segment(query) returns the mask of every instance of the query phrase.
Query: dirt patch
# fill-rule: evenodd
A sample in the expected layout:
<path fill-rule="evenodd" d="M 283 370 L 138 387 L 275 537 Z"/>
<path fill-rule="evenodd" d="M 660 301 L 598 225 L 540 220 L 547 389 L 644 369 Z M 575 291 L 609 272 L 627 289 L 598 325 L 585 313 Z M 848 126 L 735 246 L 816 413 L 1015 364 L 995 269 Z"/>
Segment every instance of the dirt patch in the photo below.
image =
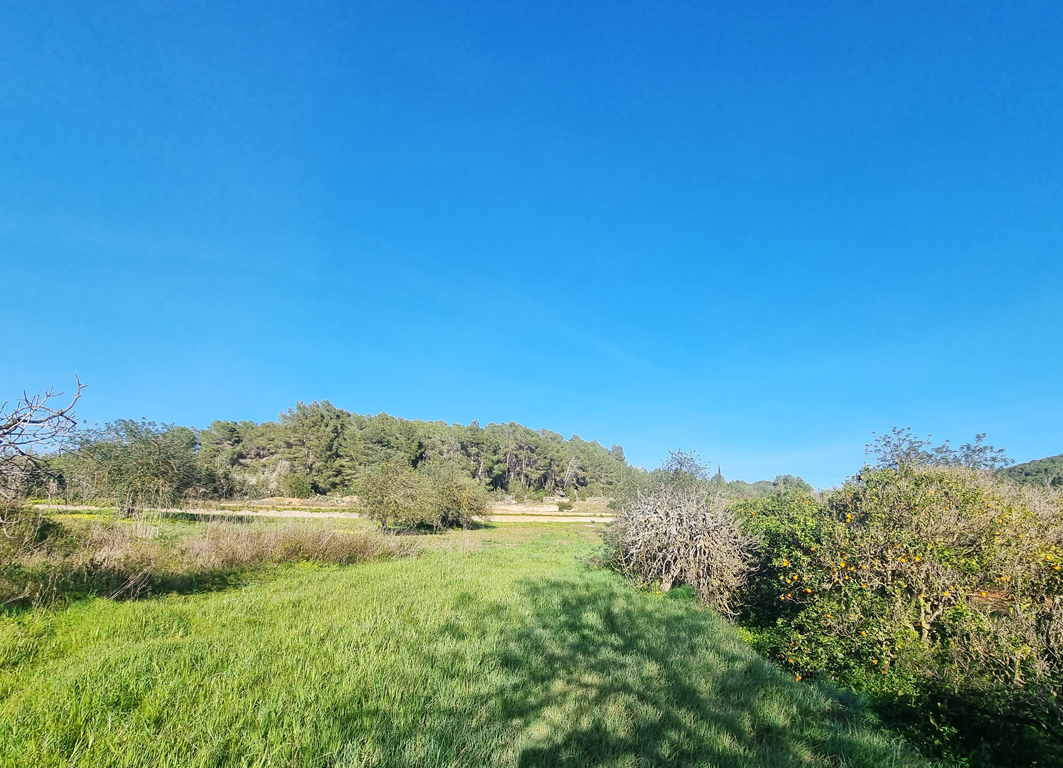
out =
<path fill-rule="evenodd" d="M 227 506 L 234 504 L 244 505 L 248 507 L 311 508 L 346 508 L 357 506 L 360 499 L 356 496 L 333 497 L 321 496 L 307 499 L 303 499 L 291 497 L 271 497 L 243 501 L 219 502 Z"/>
<path fill-rule="evenodd" d="M 498 514 L 492 511 L 490 522 L 546 522 L 569 523 L 581 522 L 586 523 L 604 523 L 612 521 L 612 517 L 601 516 L 555 515 L 531 515 L 527 514 L 515 515 Z"/>
<path fill-rule="evenodd" d="M 171 514 L 244 517 L 291 518 L 359 519 L 365 516 L 358 513 L 343 510 L 338 508 L 333 510 L 285 508 L 256 509 L 249 505 L 244 508 L 165 509 L 160 511 Z M 575 510 L 565 513 L 559 513 L 555 511 L 551 514 L 536 514 L 534 510 L 545 505 L 509 505 L 501 509 L 519 510 L 516 514 L 500 513 L 494 506 L 491 510 L 490 519 L 494 522 L 546 522 L 569 523 L 608 522 L 612 520 L 612 516 L 578 514 Z M 78 505 L 38 505 L 43 509 L 61 512 L 102 511 L 106 508 Z"/>
<path fill-rule="evenodd" d="M 603 497 L 593 497 L 585 500 L 570 502 L 571 509 L 560 512 L 558 504 L 566 499 L 550 499 L 540 503 L 530 502 L 519 503 L 514 501 L 499 502 L 491 505 L 491 513 L 500 515 L 509 514 L 530 514 L 588 516 L 597 515 L 613 516 L 613 511 L 608 508 L 611 499 Z"/>

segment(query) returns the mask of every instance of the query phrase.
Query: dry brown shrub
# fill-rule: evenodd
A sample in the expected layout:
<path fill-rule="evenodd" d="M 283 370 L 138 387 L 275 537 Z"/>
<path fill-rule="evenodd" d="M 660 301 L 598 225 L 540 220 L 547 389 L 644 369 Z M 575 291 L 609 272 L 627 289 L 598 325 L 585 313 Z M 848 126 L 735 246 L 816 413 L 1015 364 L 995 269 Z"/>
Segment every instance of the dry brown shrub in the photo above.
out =
<path fill-rule="evenodd" d="M 735 614 L 737 596 L 751 572 L 753 538 L 743 533 L 723 497 L 698 490 L 677 489 L 665 487 L 647 496 L 640 495 L 623 506 L 612 529 L 615 548 L 614 561 L 620 570 L 639 584 L 659 583 L 663 592 L 682 584 L 691 584 L 700 601 L 725 614 Z"/>

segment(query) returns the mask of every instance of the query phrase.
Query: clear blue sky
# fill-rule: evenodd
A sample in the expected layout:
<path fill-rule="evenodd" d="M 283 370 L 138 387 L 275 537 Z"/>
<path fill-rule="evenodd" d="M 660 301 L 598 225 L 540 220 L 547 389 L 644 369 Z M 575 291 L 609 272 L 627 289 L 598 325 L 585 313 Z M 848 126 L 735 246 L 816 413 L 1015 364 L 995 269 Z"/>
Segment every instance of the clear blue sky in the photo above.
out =
<path fill-rule="evenodd" d="M 327 399 L 350 410 L 447 421 L 512 421 L 624 446 L 633 463 L 655 467 L 669 448 L 696 449 L 729 477 L 753 480 L 791 471 L 822 487 L 858 470 L 871 432 L 901 425 L 959 443 L 982 431 L 1019 461 L 1063 452 L 1063 12 L 1057 2 L 827 3 L 227 3 L 185 3 L 4 3 L 0 17 L 0 396 L 71 383 L 76 372 L 90 385 L 79 413 L 91 422 L 131 416 L 206 427 L 215 418 L 269 420 L 299 400 Z"/>

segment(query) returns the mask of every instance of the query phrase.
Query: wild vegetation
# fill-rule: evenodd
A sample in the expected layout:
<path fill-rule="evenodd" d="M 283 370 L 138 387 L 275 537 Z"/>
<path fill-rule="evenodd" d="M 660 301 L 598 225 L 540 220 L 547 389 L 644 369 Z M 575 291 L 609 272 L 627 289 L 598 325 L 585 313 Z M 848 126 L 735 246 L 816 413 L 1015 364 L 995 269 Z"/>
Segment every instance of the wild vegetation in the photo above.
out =
<path fill-rule="evenodd" d="M 274 497 L 357 496 L 378 499 L 370 514 L 400 524 L 415 523 L 432 527 L 466 523 L 492 497 L 510 496 L 518 500 L 583 499 L 594 496 L 620 498 L 656 484 L 663 470 L 651 472 L 628 464 L 622 447 L 614 444 L 608 449 L 574 435 L 568 439 L 546 429 L 534 430 L 515 423 L 480 426 L 404 420 L 384 414 L 365 416 L 340 409 L 327 402 L 299 403 L 271 423 L 216 421 L 206 430 L 142 420 L 117 420 L 89 430 L 64 429 L 63 441 L 49 440 L 47 447 L 55 454 L 47 471 L 21 472 L 19 483 L 22 493 L 62 500 L 72 503 L 105 503 L 127 516 L 139 509 L 177 506 L 192 501 Z M 725 480 L 719 470 L 712 480 L 736 497 L 756 497 L 792 487 L 811 489 L 802 479 L 787 475 L 751 484 Z M 446 485 L 447 500 L 429 489 Z"/>
<path fill-rule="evenodd" d="M 305 498 L 326 495 L 346 499 L 387 528 L 470 526 L 473 517 L 482 518 L 492 497 L 540 500 L 549 495 L 559 499 L 615 495 L 647 473 L 629 466 L 619 445 L 607 450 L 598 444 L 544 430 L 534 431 L 517 424 L 465 426 L 397 419 L 387 415 L 363 416 L 317 402 L 284 412 L 277 423 L 215 422 L 208 431 L 147 421 L 119 420 L 94 429 L 71 431 L 63 444 L 53 443 L 49 471 L 25 476 L 20 494 L 56 499 L 75 504 L 104 504 L 115 508 L 120 516 L 135 516 L 139 510 L 173 507 L 192 502 L 278 496 Z"/>
<path fill-rule="evenodd" d="M 429 527 L 436 531 L 457 526 L 468 528 L 474 524 L 474 519 L 487 520 L 488 497 L 482 485 L 466 475 L 452 462 L 432 459 L 422 465 L 418 473 L 401 461 L 390 461 L 367 470 L 361 484 L 363 505 L 368 517 L 379 522 L 384 531 L 390 526 L 401 528 Z"/>
<path fill-rule="evenodd" d="M 65 438 L 76 430 L 77 424 L 74 408 L 84 387 L 78 379 L 77 391 L 66 405 L 56 405 L 57 398 L 63 396 L 52 389 L 32 396 L 26 394 L 12 405 L 9 400 L 0 405 L 0 533 L 7 534 L 10 527 L 18 523 L 22 499 L 34 489 L 54 482 L 56 475 L 54 468 L 54 454 L 62 445 Z M 53 460 L 40 454 L 51 450 Z"/>
<path fill-rule="evenodd" d="M 784 497 L 739 507 L 749 529 L 762 543 L 758 574 L 748 597 L 748 624 L 757 634 L 759 646 L 801 674 L 827 673 L 836 681 L 869 693 L 915 738 L 978 764 L 1043 764 L 1063 760 L 1063 711 L 1056 696 L 1063 678 L 1063 582 L 1059 568 L 1063 550 L 1063 504 L 1059 495 L 998 482 L 990 473 L 960 468 L 904 467 L 869 469 L 821 500 Z"/>
<path fill-rule="evenodd" d="M 352 415 L 324 403 L 298 407 L 268 426 L 217 422 L 209 431 L 130 420 L 77 432 L 71 403 L 53 409 L 50 391 L 0 413 L 0 733 L 3 764 L 120 763 L 133 754 L 159 764 L 312 763 L 363 765 L 515 764 L 917 765 L 920 759 L 884 739 L 871 724 L 884 721 L 926 753 L 963 767 L 1063 763 L 1063 570 L 1063 494 L 1048 483 L 1013 483 L 1006 454 L 977 438 L 955 449 L 895 428 L 867 447 L 872 461 L 840 487 L 819 493 L 791 474 L 751 486 L 711 475 L 696 454 L 676 450 L 652 473 L 628 466 L 622 450 L 513 425 L 465 426 Z M 590 493 L 611 493 L 616 515 L 595 558 L 583 536 L 520 543 L 485 526 L 491 493 L 537 498 L 551 492 L 560 507 Z M 364 520 L 276 523 L 163 510 L 189 501 L 283 490 L 300 495 L 356 492 Z M 114 513 L 54 514 L 26 502 L 44 492 L 110 506 Z M 461 545 L 433 555 L 404 530 L 438 534 L 454 527 Z M 231 586 L 256 595 L 256 609 L 241 637 Z M 211 681 L 224 674 L 234 685 L 224 706 Z M 736 620 L 757 659 L 715 615 Z M 642 589 L 624 592 L 612 571 L 618 571 Z M 138 640 L 136 627 L 159 627 Z"/>
<path fill-rule="evenodd" d="M 954 451 L 948 444 L 934 448 L 907 430 L 894 430 L 868 447 L 875 461 L 840 487 L 821 494 L 789 492 L 685 514 L 689 496 L 659 495 L 650 506 L 667 508 L 646 516 L 646 499 L 630 499 L 611 539 L 607 558 L 639 581 L 656 580 L 663 589 L 686 581 L 708 603 L 736 613 L 755 646 L 803 681 L 813 678 L 856 689 L 873 701 L 881 715 L 929 752 L 963 765 L 1043 765 L 1063 762 L 1063 711 L 1058 698 L 1063 670 L 1063 494 L 1014 485 L 994 472 L 1007 458 L 984 442 L 984 435 Z M 729 588 L 726 600 L 699 585 L 705 578 Z M 656 540 L 665 520 L 671 547 L 646 546 Z M 689 487 L 694 476 L 676 478 Z M 715 560 L 700 553 L 721 552 Z"/>
<path fill-rule="evenodd" d="M 1041 487 L 1063 488 L 1063 454 L 1000 469 L 1000 474 L 1016 483 Z"/>
<path fill-rule="evenodd" d="M 158 515 L 149 520 L 118 521 L 107 515 L 44 515 L 35 510 L 20 510 L 0 542 L 0 606 L 49 607 L 92 596 L 124 600 L 174 592 L 192 592 L 223 588 L 246 581 L 248 575 L 276 565 L 305 562 L 340 565 L 411 556 L 416 547 L 410 539 L 383 535 L 368 529 L 326 521 L 277 524 L 263 521 L 175 519 Z"/>
<path fill-rule="evenodd" d="M 526 526 L 532 539 L 509 547 L 484 540 L 480 550 L 440 552 L 415 559 L 347 567 L 291 567 L 237 591 L 123 602 L 90 601 L 53 613 L 26 613 L 4 619 L 0 652 L 0 764 L 16 766 L 117 765 L 560 766 L 646 766 L 713 765 L 728 768 L 836 765 L 909 768 L 924 762 L 868 723 L 861 709 L 801 685 L 750 650 L 724 621 L 693 603 L 629 589 L 610 572 L 581 564 L 592 545 L 571 526 Z"/>
<path fill-rule="evenodd" d="M 199 432 L 198 462 L 212 483 L 204 491 L 228 495 L 262 496 L 277 495 L 305 496 L 355 491 L 365 470 L 395 463 L 417 470 L 426 462 L 449 463 L 485 487 L 521 496 L 556 492 L 589 495 L 610 495 L 622 486 L 629 469 L 621 446 L 606 448 L 575 436 L 567 440 L 550 430 L 533 430 L 518 424 L 462 425 L 398 419 L 388 415 L 366 416 L 339 409 L 326 402 L 296 405 L 273 423 L 214 422 L 209 429 Z"/>
<path fill-rule="evenodd" d="M 739 593 L 750 573 L 755 540 L 743 531 L 736 518 L 727 507 L 726 498 L 715 488 L 704 489 L 664 486 L 647 495 L 638 494 L 623 506 L 606 535 L 609 564 L 641 585 L 656 583 L 666 593 L 675 584 L 691 586 L 700 601 L 725 615 L 734 615 Z"/>

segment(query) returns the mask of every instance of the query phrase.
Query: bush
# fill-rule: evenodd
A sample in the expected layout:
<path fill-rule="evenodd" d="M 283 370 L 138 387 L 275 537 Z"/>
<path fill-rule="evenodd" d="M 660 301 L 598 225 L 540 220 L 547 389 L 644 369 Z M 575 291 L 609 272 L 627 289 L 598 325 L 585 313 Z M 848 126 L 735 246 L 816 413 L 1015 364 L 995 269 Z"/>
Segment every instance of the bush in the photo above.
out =
<path fill-rule="evenodd" d="M 302 474 L 290 474 L 283 477 L 283 488 L 286 494 L 290 497 L 302 499 L 307 499 L 314 495 L 314 491 L 309 477 Z"/>
<path fill-rule="evenodd" d="M 801 675 L 821 672 L 890 704 L 895 716 L 904 701 L 918 739 L 962 750 L 968 758 L 1007 761 L 1062 759 L 1063 711 L 1055 694 L 1063 683 L 1063 504 L 1059 495 L 1000 482 L 991 473 L 959 467 L 901 465 L 867 470 L 822 501 L 793 493 L 743 504 L 739 508 L 745 531 L 759 540 L 757 576 L 744 591 L 746 624 L 755 629 L 761 648 Z M 990 756 L 984 744 L 992 733 L 997 752 Z M 967 703 L 963 711 L 941 705 L 946 701 Z"/>
<path fill-rule="evenodd" d="M 399 461 L 392 461 L 367 469 L 361 480 L 361 498 L 367 517 L 379 523 L 383 531 L 391 527 L 406 528 L 417 526 L 425 517 L 423 483 L 407 463 Z"/>
<path fill-rule="evenodd" d="M 381 524 L 382 529 L 392 528 L 407 529 L 422 527 L 438 530 L 455 526 L 469 528 L 477 517 L 485 519 L 489 505 L 488 494 L 482 485 L 474 480 L 456 463 L 432 460 L 426 463 L 416 472 L 403 462 L 391 462 L 369 470 L 363 476 L 361 493 L 367 516 Z"/>
<path fill-rule="evenodd" d="M 51 518 L 43 515 L 33 507 L 26 507 L 17 500 L 0 500 L 0 519 L 3 523 L 0 533 L 0 565 L 13 562 L 33 552 L 50 540 L 57 540 L 62 537 L 64 531 L 63 526 Z"/>
<path fill-rule="evenodd" d="M 735 614 L 738 593 L 748 578 L 753 539 L 744 533 L 722 497 L 686 488 L 662 487 L 647 497 L 639 495 L 625 504 L 607 534 L 607 558 L 611 565 L 639 584 L 659 583 L 662 592 L 684 584 L 690 585 L 701 602 L 725 614 Z"/>
<path fill-rule="evenodd" d="M 482 485 L 474 480 L 455 463 L 429 461 L 421 469 L 425 483 L 421 488 L 426 497 L 423 506 L 426 512 L 425 522 L 437 530 L 455 526 L 468 528 L 474 524 L 474 517 L 486 519 L 489 503 L 487 492 Z"/>
<path fill-rule="evenodd" d="M 182 561 L 198 569 L 249 569 L 264 563 L 273 564 L 301 562 L 305 561 L 341 565 L 380 559 L 391 559 L 412 554 L 414 545 L 409 542 L 365 531 L 343 530 L 327 526 L 318 527 L 297 524 L 262 526 L 233 523 L 210 523 L 202 535 L 183 540 L 177 550 Z"/>
<path fill-rule="evenodd" d="M 574 504 L 569 501 L 560 501 L 557 503 L 558 511 L 561 512 L 569 511 L 574 508 Z"/>

